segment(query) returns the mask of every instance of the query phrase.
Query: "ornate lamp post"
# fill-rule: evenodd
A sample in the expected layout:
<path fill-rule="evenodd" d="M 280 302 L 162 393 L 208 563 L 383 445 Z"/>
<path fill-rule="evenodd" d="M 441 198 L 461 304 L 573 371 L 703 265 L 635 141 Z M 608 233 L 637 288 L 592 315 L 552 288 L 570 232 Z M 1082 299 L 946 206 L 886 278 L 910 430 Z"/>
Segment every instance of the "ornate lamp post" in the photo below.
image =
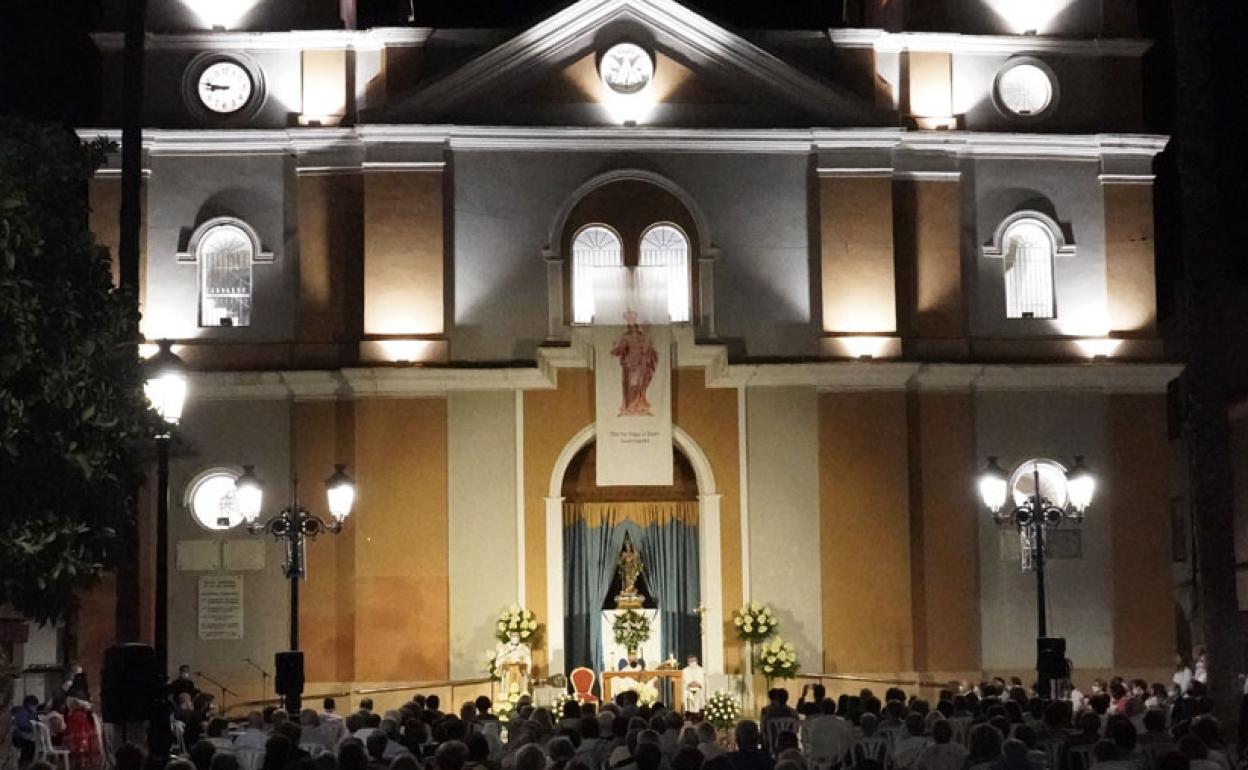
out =
<path fill-rule="evenodd" d="M 169 502 L 169 448 L 172 432 L 180 420 L 188 391 L 188 378 L 185 364 L 172 350 L 169 340 L 161 340 L 159 344 L 159 351 L 145 362 L 145 393 L 152 408 L 160 417 L 160 425 L 155 436 L 158 468 L 154 644 L 159 674 L 162 679 L 168 675 L 168 524 Z"/>
<path fill-rule="evenodd" d="M 1095 480 L 1079 455 L 1069 470 L 1057 461 L 1042 459 L 1028 460 L 1008 475 L 999 465 L 996 457 L 990 457 L 979 479 L 979 491 L 983 504 L 991 511 L 996 524 L 1016 528 L 1019 534 L 1022 570 L 1036 572 L 1038 639 L 1043 640 L 1048 637 L 1046 603 L 1046 533 L 1067 523 L 1077 525 L 1082 522 L 1095 490 Z M 1042 688 L 1052 677 L 1052 671 L 1038 662 L 1038 671 Z M 1012 498 L 1014 508 L 1006 510 L 1005 505 Z"/>
<path fill-rule="evenodd" d="M 299 581 L 306 577 L 305 547 L 307 539 L 312 539 L 325 532 L 336 534 L 342 531 L 346 519 L 352 511 L 356 492 L 354 483 L 345 471 L 345 465 L 337 464 L 334 473 L 325 481 L 328 506 L 333 520 L 328 522 L 310 512 L 299 503 L 297 478 L 292 481 L 291 502 L 276 515 L 263 522 L 259 521 L 263 498 L 262 486 L 251 465 L 243 465 L 244 473 L 235 480 L 236 498 L 239 510 L 252 534 L 269 534 L 274 540 L 284 544 L 283 573 L 289 582 L 290 599 L 289 622 L 289 650 L 299 651 Z M 298 697 L 288 700 L 288 708 L 299 708 Z"/>

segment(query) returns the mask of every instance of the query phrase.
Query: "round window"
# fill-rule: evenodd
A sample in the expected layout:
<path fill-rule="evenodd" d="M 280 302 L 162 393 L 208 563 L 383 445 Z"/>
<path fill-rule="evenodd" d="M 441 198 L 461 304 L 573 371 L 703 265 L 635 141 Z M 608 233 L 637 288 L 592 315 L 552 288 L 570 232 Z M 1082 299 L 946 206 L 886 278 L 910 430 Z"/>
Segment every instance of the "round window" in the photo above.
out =
<path fill-rule="evenodd" d="M 1011 475 L 1009 486 L 1015 505 L 1023 505 L 1034 496 L 1038 477 L 1041 498 L 1048 499 L 1050 504 L 1061 508 L 1065 507 L 1068 500 L 1068 492 L 1065 466 L 1053 460 L 1040 458 L 1029 460 L 1021 464 Z"/>
<path fill-rule="evenodd" d="M 619 43 L 612 46 L 602 55 L 599 67 L 599 74 L 604 84 L 614 92 L 627 95 L 640 92 L 648 85 L 654 74 L 654 63 L 648 51 L 633 43 Z"/>
<path fill-rule="evenodd" d="M 207 529 L 217 531 L 228 530 L 242 523 L 243 519 L 236 502 L 235 493 L 235 482 L 238 474 L 227 470 L 213 470 L 201 474 L 192 484 L 187 496 L 187 503 L 197 523 Z"/>
<path fill-rule="evenodd" d="M 998 103 L 1007 113 L 1021 117 L 1032 117 L 1040 115 L 1050 109 L 1055 102 L 1056 92 L 1055 79 L 1050 69 L 1036 61 L 1024 60 L 1008 64 L 998 73 L 995 89 Z"/>

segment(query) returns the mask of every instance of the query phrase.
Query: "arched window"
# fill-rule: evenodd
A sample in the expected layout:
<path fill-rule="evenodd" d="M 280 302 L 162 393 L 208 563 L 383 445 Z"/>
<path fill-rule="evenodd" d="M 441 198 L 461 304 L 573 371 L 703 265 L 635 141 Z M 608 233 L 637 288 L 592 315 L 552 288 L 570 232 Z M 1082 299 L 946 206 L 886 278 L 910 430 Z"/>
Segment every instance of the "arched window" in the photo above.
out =
<path fill-rule="evenodd" d="M 1053 255 L 1053 243 L 1046 228 L 1034 221 L 1021 220 L 1008 231 L 1005 238 L 1004 265 L 1007 317 L 1049 319 L 1054 318 Z"/>
<path fill-rule="evenodd" d="M 639 267 L 666 267 L 669 318 L 672 323 L 686 322 L 690 320 L 690 272 L 688 239 L 680 229 L 670 224 L 657 224 L 646 230 L 641 239 L 639 261 Z"/>
<path fill-rule="evenodd" d="M 225 221 L 204 228 L 200 234 L 194 255 L 199 265 L 200 281 L 200 327 L 250 326 L 253 292 L 253 263 L 257 255 L 257 241 L 249 228 L 239 222 Z"/>
<path fill-rule="evenodd" d="M 590 225 L 581 229 L 574 238 L 572 247 L 573 255 L 572 265 L 573 323 L 592 323 L 595 311 L 594 296 L 594 268 L 623 266 L 623 252 L 620 238 L 610 229 L 601 225 Z"/>
<path fill-rule="evenodd" d="M 1035 211 L 1021 211 L 1009 216 L 999 224 L 990 244 L 984 247 L 984 256 L 1001 258 L 1005 295 L 1006 317 L 1013 319 L 1056 319 L 1054 268 L 1055 258 L 1074 255 L 1074 246 L 1066 243 L 1061 227 L 1048 215 Z"/>

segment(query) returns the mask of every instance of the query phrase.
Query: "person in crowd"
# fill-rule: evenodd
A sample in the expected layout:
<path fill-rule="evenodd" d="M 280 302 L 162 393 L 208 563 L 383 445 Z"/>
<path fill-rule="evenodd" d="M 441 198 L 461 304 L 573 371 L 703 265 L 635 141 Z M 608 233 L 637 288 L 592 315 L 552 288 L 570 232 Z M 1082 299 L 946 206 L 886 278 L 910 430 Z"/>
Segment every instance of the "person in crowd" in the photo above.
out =
<path fill-rule="evenodd" d="M 760 720 L 764 723 L 775 718 L 797 718 L 797 712 L 788 705 L 789 693 L 785 688 L 774 688 L 768 691 L 768 704 L 762 711 Z"/>
<path fill-rule="evenodd" d="M 39 703 L 39 698 L 33 695 L 26 695 L 20 705 L 13 707 L 11 714 L 12 745 L 19 750 L 19 760 L 23 765 L 29 763 L 34 757 L 36 746 L 35 722 L 39 719 L 38 709 Z"/>
<path fill-rule="evenodd" d="M 84 700 L 90 700 L 90 690 L 88 680 L 85 672 L 81 664 L 75 661 L 69 667 L 70 675 L 62 685 L 62 694 L 67 695 L 76 690 Z"/>
<path fill-rule="evenodd" d="M 217 750 L 216 746 L 206 739 L 201 739 L 189 747 L 188 757 L 194 766 L 195 770 L 210 770 L 211 761 Z"/>
<path fill-rule="evenodd" d="M 482 695 L 477 697 L 474 703 L 477 711 L 477 720 L 481 722 L 491 721 L 498 722 L 497 716 L 492 713 L 492 701 L 488 696 Z"/>
<path fill-rule="evenodd" d="M 322 711 L 320 716 L 322 723 L 334 721 L 343 721 L 344 717 L 337 712 L 336 705 L 336 699 L 332 697 L 325 697 L 322 702 Z"/>
<path fill-rule="evenodd" d="M 268 737 L 265 727 L 265 721 L 261 712 L 251 711 L 247 716 L 245 729 L 233 740 L 234 750 L 263 751 Z"/>
<path fill-rule="evenodd" d="M 234 742 L 228 737 L 229 722 L 221 718 L 215 717 L 208 722 L 204 740 L 213 745 L 215 749 L 220 750 L 232 751 L 234 748 Z"/>
<path fill-rule="evenodd" d="M 347 738 L 338 746 L 338 770 L 367 770 L 368 758 L 364 745 L 356 738 Z"/>
<path fill-rule="evenodd" d="M 239 760 L 233 752 L 225 751 L 218 751 L 214 753 L 209 766 L 209 770 L 240 770 Z"/>
<path fill-rule="evenodd" d="M 761 749 L 761 737 L 759 725 L 751 720 L 741 720 L 736 726 L 734 732 L 735 750 L 730 752 L 726 755 L 734 770 L 774 770 L 774 764 L 771 756 Z M 648 770 L 640 767 L 639 770 Z M 772 701 L 778 702 L 778 698 Z"/>
<path fill-rule="evenodd" d="M 312 709 L 304 709 L 299 713 L 300 731 L 299 745 L 313 744 L 321 746 L 328 749 L 337 744 L 331 737 L 328 730 L 323 727 L 320 716 Z"/>
<path fill-rule="evenodd" d="M 82 698 L 77 690 L 66 701 L 67 712 L 64 746 L 70 753 L 70 770 L 98 770 L 102 765 L 103 758 L 91 703 Z"/>
<path fill-rule="evenodd" d="M 718 743 L 718 736 L 714 726 L 707 722 L 699 722 L 695 729 L 698 741 L 697 748 L 705 760 L 710 760 L 725 753 L 725 751 Z"/>
<path fill-rule="evenodd" d="M 605 763 L 611 747 L 608 742 L 601 739 L 599 722 L 596 717 L 586 716 L 581 718 L 579 728 L 581 739 L 580 745 L 575 752 L 575 756 L 586 764 L 593 770 L 601 769 Z"/>
<path fill-rule="evenodd" d="M 971 728 L 968 738 L 968 756 L 966 762 L 967 770 L 984 770 L 997 764 L 1002 756 L 1002 748 L 1003 740 L 1002 733 L 990 724 L 979 724 Z"/>
<path fill-rule="evenodd" d="M 897 770 L 910 770 L 916 763 L 920 755 L 930 742 L 929 738 L 925 734 L 925 721 L 923 715 L 915 710 L 906 715 L 903 722 L 904 728 L 895 740 L 892 751 L 892 765 Z"/>
<path fill-rule="evenodd" d="M 1176 652 L 1174 659 L 1174 673 L 1172 677 L 1172 682 L 1178 689 L 1178 694 L 1181 696 L 1186 695 L 1190 690 L 1195 677 L 1191 667 L 1184 655 L 1180 652 Z"/>
<path fill-rule="evenodd" d="M 856 767 L 860 766 L 877 770 L 882 770 L 887 765 L 889 748 L 888 742 L 886 738 L 877 734 L 879 719 L 876 714 L 868 712 L 861 715 L 858 725 L 863 735 L 853 745 L 850 750 L 851 763 Z"/>
<path fill-rule="evenodd" d="M 366 697 L 361 699 L 359 709 L 360 712 L 364 714 L 371 714 L 373 710 L 373 699 Z"/>
<path fill-rule="evenodd" d="M 389 740 L 385 733 L 380 730 L 376 730 L 364 741 L 368 756 L 368 764 L 369 770 L 384 770 L 388 768 L 390 761 L 384 757 Z"/>
<path fill-rule="evenodd" d="M 953 733 L 952 727 L 946 719 L 936 720 L 932 728 L 932 741 L 920 754 L 915 763 L 916 770 L 961 770 L 966 763 L 970 752 L 960 743 L 952 741 Z"/>
<path fill-rule="evenodd" d="M 262 770 L 285 770 L 288 763 L 292 758 L 293 747 L 289 739 L 285 736 L 275 732 L 265 742 Z"/>
<path fill-rule="evenodd" d="M 695 747 L 688 747 L 686 746 L 679 749 L 671 760 L 671 770 L 701 770 L 704 759 L 702 753 Z"/>
<path fill-rule="evenodd" d="M 168 692 L 174 699 L 175 703 L 180 703 L 182 694 L 189 696 L 188 702 L 193 702 L 194 697 L 201 693 L 191 676 L 191 670 L 189 665 L 183 664 L 179 666 L 177 675 L 168 685 Z M 163 671 L 161 677 L 166 675 Z"/>
<path fill-rule="evenodd" d="M 469 757 L 469 752 L 467 746 L 459 740 L 448 740 L 439 747 L 434 756 L 434 770 L 462 770 Z M 432 709 L 436 711 L 437 705 L 435 701 Z"/>
<path fill-rule="evenodd" d="M 1207 746 L 1196 736 L 1190 733 L 1181 738 L 1178 743 L 1178 750 L 1189 760 L 1190 770 L 1221 770 L 1221 765 L 1209 759 Z"/>

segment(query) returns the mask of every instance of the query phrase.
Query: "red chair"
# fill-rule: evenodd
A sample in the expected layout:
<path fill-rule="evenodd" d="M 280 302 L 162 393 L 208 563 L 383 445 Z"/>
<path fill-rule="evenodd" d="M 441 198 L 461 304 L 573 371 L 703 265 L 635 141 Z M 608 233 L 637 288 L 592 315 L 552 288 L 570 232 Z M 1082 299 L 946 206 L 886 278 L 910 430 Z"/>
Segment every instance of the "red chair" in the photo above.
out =
<path fill-rule="evenodd" d="M 579 667 L 572 670 L 569 677 L 573 688 L 573 695 L 579 703 L 598 703 L 599 699 L 591 693 L 596 676 L 593 670 L 585 667 Z"/>

